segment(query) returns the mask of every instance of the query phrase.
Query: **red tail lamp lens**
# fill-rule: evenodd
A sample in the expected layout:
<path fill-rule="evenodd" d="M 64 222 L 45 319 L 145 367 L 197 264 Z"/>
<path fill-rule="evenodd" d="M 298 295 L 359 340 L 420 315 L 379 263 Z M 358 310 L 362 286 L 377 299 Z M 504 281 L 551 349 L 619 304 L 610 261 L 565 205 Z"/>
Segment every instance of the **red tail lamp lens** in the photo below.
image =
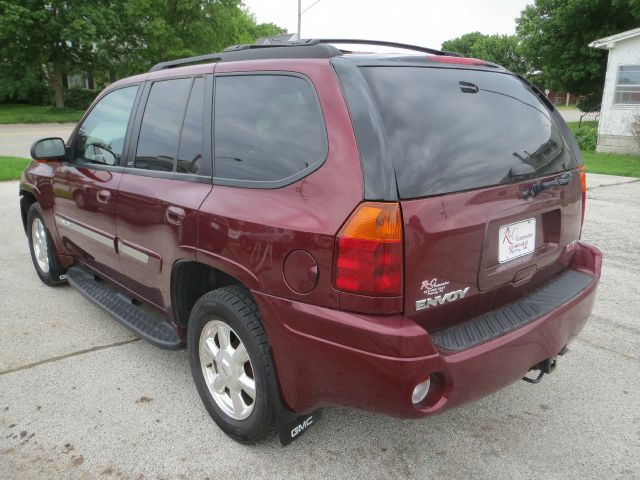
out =
<path fill-rule="evenodd" d="M 337 289 L 360 294 L 394 296 L 402 295 L 403 250 L 402 245 L 402 221 L 399 203 L 366 202 L 360 205 L 349 218 L 338 234 L 334 271 L 334 284 Z"/>
<path fill-rule="evenodd" d="M 578 168 L 580 178 L 582 193 L 582 225 L 584 222 L 585 211 L 586 205 L 586 193 L 587 189 L 586 178 L 586 171 L 584 165 L 580 165 Z"/>

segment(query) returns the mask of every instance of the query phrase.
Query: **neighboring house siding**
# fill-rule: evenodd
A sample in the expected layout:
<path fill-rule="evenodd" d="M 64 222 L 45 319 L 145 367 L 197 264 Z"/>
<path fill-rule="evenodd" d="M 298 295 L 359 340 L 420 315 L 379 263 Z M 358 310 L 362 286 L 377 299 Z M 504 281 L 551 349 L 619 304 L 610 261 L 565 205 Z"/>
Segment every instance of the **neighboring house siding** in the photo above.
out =
<path fill-rule="evenodd" d="M 614 47 L 609 50 L 608 62 L 598 132 L 598 141 L 597 150 L 601 152 L 630 153 L 640 153 L 640 147 L 632 137 L 630 127 L 634 114 L 640 114 L 640 104 L 626 105 L 614 103 L 616 87 L 618 80 L 619 66 L 640 66 L 640 35 L 616 42 Z"/>

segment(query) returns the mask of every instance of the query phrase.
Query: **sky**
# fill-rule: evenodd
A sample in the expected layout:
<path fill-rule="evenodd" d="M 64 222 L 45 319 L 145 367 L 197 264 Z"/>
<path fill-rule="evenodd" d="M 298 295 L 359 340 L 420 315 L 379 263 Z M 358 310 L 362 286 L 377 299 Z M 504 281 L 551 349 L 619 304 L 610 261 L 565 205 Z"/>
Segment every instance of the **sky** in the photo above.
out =
<path fill-rule="evenodd" d="M 321 0 L 302 15 L 302 38 L 360 38 L 392 41 L 436 48 L 440 48 L 442 42 L 476 30 L 486 34 L 515 34 L 515 19 L 531 0 L 394 0 L 390 1 L 362 0 Z M 258 23 L 272 22 L 287 29 L 289 33 L 297 32 L 297 0 L 244 0 L 245 4 L 256 17 Z M 315 0 L 302 0 L 302 10 L 313 4 Z"/>

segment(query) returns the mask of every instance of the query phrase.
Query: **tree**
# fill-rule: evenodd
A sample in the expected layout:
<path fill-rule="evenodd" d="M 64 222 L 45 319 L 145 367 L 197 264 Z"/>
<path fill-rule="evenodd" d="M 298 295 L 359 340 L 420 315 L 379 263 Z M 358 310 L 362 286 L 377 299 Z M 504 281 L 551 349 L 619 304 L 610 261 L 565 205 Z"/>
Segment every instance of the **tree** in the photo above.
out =
<path fill-rule="evenodd" d="M 514 35 L 486 35 L 479 32 L 472 32 L 457 38 L 443 42 L 442 49 L 460 53 L 465 56 L 478 58 L 492 62 L 503 66 L 511 71 L 524 75 L 529 73 L 528 65 L 520 50 L 518 38 Z"/>
<path fill-rule="evenodd" d="M 122 13 L 115 19 L 116 24 L 113 29 L 114 34 L 106 40 L 102 48 L 108 58 L 111 79 L 141 72 L 158 62 L 220 51 L 229 45 L 243 43 L 253 43 L 260 35 L 275 35 L 284 32 L 281 28 L 271 24 L 257 24 L 254 17 L 246 10 L 240 0 L 113 0 L 114 10 Z"/>
<path fill-rule="evenodd" d="M 63 78 L 65 74 L 80 72 L 104 77 L 107 82 L 130 74 L 143 72 L 156 62 L 218 51 L 231 44 L 253 43 L 258 36 L 267 36 L 282 33 L 282 29 L 272 24 L 258 24 L 239 0 L 0 0 L 0 99 L 10 98 L 24 100 L 38 87 L 48 83 L 57 107 L 64 107 Z"/>
<path fill-rule="evenodd" d="M 108 28 L 107 21 L 111 14 L 106 1 L 92 0 L 87 1 L 79 0 L 20 0 L 10 2 L 4 1 L 0 2 L 0 57 L 3 71 L 7 69 L 15 73 L 26 71 L 34 72 L 41 69 L 51 88 L 57 107 L 64 107 L 63 88 L 63 73 L 82 65 L 85 71 L 93 70 L 96 60 L 96 46 L 100 41 L 101 34 Z"/>
<path fill-rule="evenodd" d="M 534 4 L 526 7 L 517 20 L 517 33 L 521 42 L 521 51 L 533 68 L 540 72 L 539 80 L 548 88 L 601 98 L 606 68 L 607 52 L 587 46 L 594 40 L 635 28 L 640 24 L 640 0 L 535 0 Z"/>
<path fill-rule="evenodd" d="M 459 53 L 467 57 L 473 57 L 473 47 L 480 39 L 487 36 L 477 31 L 475 32 L 468 33 L 454 39 L 448 40 L 442 43 L 442 50 Z"/>

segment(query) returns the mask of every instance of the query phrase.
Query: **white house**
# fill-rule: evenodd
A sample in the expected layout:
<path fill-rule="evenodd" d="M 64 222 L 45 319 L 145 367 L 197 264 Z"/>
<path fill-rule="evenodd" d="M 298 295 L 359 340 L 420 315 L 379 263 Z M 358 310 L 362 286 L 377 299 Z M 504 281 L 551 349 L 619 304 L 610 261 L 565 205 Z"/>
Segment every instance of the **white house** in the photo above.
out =
<path fill-rule="evenodd" d="M 631 124 L 634 120 L 634 114 L 640 116 L 640 28 L 631 30 L 594 41 L 588 46 L 608 50 L 608 61 L 598 131 L 597 151 L 604 152 L 627 153 L 640 153 L 640 147 L 631 134 Z"/>

